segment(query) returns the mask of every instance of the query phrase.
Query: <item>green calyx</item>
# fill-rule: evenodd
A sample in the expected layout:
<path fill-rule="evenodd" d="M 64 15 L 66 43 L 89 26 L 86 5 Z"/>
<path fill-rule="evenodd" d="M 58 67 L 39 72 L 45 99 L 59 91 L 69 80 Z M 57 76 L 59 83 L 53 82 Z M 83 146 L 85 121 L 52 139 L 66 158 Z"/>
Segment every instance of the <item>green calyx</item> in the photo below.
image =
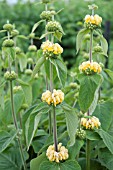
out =
<path fill-rule="evenodd" d="M 86 131 L 80 128 L 81 129 L 77 129 L 76 134 L 77 137 L 81 139 L 85 139 L 86 137 Z"/>
<path fill-rule="evenodd" d="M 28 37 L 31 39 L 34 39 L 35 37 L 35 33 L 31 33 L 31 35 L 30 33 Z"/>
<path fill-rule="evenodd" d="M 8 70 L 4 75 L 4 78 L 9 81 L 11 81 L 17 79 L 18 75 L 13 71 L 11 71 L 11 74 Z"/>
<path fill-rule="evenodd" d="M 33 64 L 33 59 L 32 58 L 28 58 L 27 61 L 28 64 Z"/>
<path fill-rule="evenodd" d="M 37 47 L 34 45 L 30 45 L 28 49 L 28 51 L 37 51 Z"/>
<path fill-rule="evenodd" d="M 3 27 L 4 30 L 9 31 L 9 32 L 13 30 L 13 25 L 11 24 L 5 24 Z"/>
<path fill-rule="evenodd" d="M 17 93 L 17 92 L 22 90 L 22 87 L 20 86 L 14 86 L 13 88 L 13 92 L 16 93 Z"/>
<path fill-rule="evenodd" d="M 16 54 L 18 54 L 22 53 L 22 50 L 18 47 L 16 47 L 15 50 Z"/>
<path fill-rule="evenodd" d="M 4 41 L 2 45 L 4 47 L 13 47 L 14 45 L 14 41 L 12 39 L 8 39 Z"/>
<path fill-rule="evenodd" d="M 25 72 L 26 75 L 32 75 L 33 71 L 30 69 L 26 69 Z"/>
<path fill-rule="evenodd" d="M 103 52 L 102 47 L 98 45 L 96 46 L 95 46 L 93 50 L 95 51 L 93 52 Z"/>
<path fill-rule="evenodd" d="M 48 24 L 46 26 L 47 31 L 50 32 L 57 32 L 55 31 L 61 32 L 62 28 L 59 22 L 55 21 L 52 21 L 48 22 Z"/>

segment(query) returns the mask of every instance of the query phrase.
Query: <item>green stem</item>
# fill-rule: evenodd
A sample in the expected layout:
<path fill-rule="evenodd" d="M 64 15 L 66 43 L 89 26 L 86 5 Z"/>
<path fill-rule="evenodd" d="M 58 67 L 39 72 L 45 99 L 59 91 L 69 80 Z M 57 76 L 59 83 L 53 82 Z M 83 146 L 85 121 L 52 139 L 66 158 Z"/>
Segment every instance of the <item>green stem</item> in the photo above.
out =
<path fill-rule="evenodd" d="M 21 157 L 24 168 L 24 170 L 27 170 L 26 164 L 24 160 L 24 156 L 21 142 L 20 140 L 19 131 L 17 120 L 14 108 L 14 101 L 13 92 L 13 88 L 12 81 L 10 81 L 10 90 L 11 102 L 11 106 L 13 119 L 15 127 L 18 133 L 17 135 L 18 135 L 17 139 L 18 141 L 20 152 Z"/>
<path fill-rule="evenodd" d="M 53 106 L 53 137 L 54 141 L 55 151 L 58 152 L 58 147 L 57 134 L 57 128 L 56 117 L 55 106 Z"/>
<path fill-rule="evenodd" d="M 49 114 L 49 134 L 52 135 L 52 115 L 50 111 Z"/>
<path fill-rule="evenodd" d="M 90 37 L 90 46 L 89 59 L 91 63 L 92 61 L 92 54 L 93 42 L 93 30 L 91 30 Z"/>
<path fill-rule="evenodd" d="M 87 139 L 86 144 L 86 170 L 90 170 L 90 141 L 91 140 Z"/>

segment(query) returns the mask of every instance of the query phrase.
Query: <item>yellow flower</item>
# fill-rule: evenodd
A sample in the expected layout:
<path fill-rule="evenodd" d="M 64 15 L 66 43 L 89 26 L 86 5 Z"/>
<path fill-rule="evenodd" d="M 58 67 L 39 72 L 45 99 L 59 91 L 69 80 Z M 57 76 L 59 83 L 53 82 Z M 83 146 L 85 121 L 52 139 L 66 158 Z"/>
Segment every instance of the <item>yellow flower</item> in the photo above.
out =
<path fill-rule="evenodd" d="M 85 18 L 85 22 L 88 23 L 92 20 L 91 19 L 90 15 L 86 15 Z"/>
<path fill-rule="evenodd" d="M 41 97 L 42 101 L 43 101 L 47 102 L 49 106 L 52 102 L 52 99 L 51 92 L 48 90 L 42 94 L 42 99 Z"/>
<path fill-rule="evenodd" d="M 92 129 L 97 128 L 98 129 L 99 128 L 101 124 L 98 118 L 94 116 L 90 117 L 92 118 L 82 118 L 81 120 L 81 124 L 84 128 L 88 129 Z"/>
<path fill-rule="evenodd" d="M 64 98 L 64 93 L 60 90 L 58 90 L 54 89 L 52 94 L 49 90 L 48 90 L 42 94 L 42 99 L 41 97 L 42 101 L 44 101 L 48 103 L 48 105 L 49 105 L 53 103 L 54 105 L 55 106 L 63 102 Z"/>
<path fill-rule="evenodd" d="M 88 23 L 92 24 L 97 25 L 97 26 L 101 24 L 102 20 L 102 19 L 99 15 L 95 14 L 93 17 L 93 15 L 89 16 L 91 15 L 86 15 L 85 18 L 85 23 L 88 24 Z"/>
<path fill-rule="evenodd" d="M 55 55 L 61 55 L 59 54 L 63 53 L 63 48 L 57 43 L 55 43 L 55 44 L 51 42 L 48 40 L 45 42 L 43 42 L 42 46 L 41 44 L 42 51 L 43 49 L 43 54 L 47 56 L 46 57 L 52 56 L 52 54 Z"/>
<path fill-rule="evenodd" d="M 79 70 L 82 72 L 87 73 L 85 74 L 99 73 L 103 70 L 102 69 L 100 65 L 96 62 L 91 61 L 93 62 L 87 61 L 85 62 L 84 62 L 79 66 Z"/>
<path fill-rule="evenodd" d="M 53 161 L 58 163 L 63 160 L 65 160 L 69 158 L 68 150 L 63 146 L 62 147 L 62 143 L 59 143 L 58 146 L 58 152 L 55 151 L 55 149 L 54 145 L 50 145 L 47 150 L 46 155 L 51 162 L 53 162 Z"/>

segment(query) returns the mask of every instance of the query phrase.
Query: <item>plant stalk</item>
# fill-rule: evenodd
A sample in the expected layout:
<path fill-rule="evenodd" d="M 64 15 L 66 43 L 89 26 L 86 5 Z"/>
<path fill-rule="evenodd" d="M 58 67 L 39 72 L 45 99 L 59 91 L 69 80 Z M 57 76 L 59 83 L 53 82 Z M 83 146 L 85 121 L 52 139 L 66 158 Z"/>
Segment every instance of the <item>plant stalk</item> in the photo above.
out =
<path fill-rule="evenodd" d="M 58 147 L 57 134 L 57 128 L 56 117 L 55 106 L 53 106 L 53 135 L 54 141 L 55 151 L 58 152 Z"/>
<path fill-rule="evenodd" d="M 15 127 L 18 133 L 17 136 L 18 134 L 17 138 L 19 146 L 20 152 L 21 157 L 24 169 L 25 170 L 27 170 L 26 164 L 24 160 L 24 156 L 21 142 L 20 140 L 19 131 L 17 120 L 14 108 L 14 101 L 13 92 L 13 88 L 12 81 L 10 81 L 10 90 L 11 102 L 12 114 Z"/>
<path fill-rule="evenodd" d="M 90 35 L 90 48 L 89 57 L 89 61 L 92 62 L 92 54 L 93 42 L 93 30 L 91 30 Z"/>
<path fill-rule="evenodd" d="M 90 148 L 91 150 L 90 145 L 90 141 L 91 140 L 87 139 L 86 144 L 86 170 L 90 170 Z"/>

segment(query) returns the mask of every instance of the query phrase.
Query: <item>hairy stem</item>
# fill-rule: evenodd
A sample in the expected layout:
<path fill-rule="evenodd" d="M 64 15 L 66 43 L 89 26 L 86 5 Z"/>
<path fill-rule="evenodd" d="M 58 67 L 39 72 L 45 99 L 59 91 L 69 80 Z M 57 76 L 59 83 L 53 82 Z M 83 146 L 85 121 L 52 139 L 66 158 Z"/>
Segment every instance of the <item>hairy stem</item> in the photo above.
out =
<path fill-rule="evenodd" d="M 25 161 L 24 160 L 24 156 L 21 142 L 20 138 L 18 125 L 16 115 L 14 108 L 14 101 L 13 92 L 13 88 L 12 81 L 10 81 L 10 90 L 11 102 L 11 106 L 13 119 L 16 130 L 17 130 L 18 134 L 17 133 L 18 137 L 17 138 L 20 151 L 20 153 L 23 165 L 24 169 L 25 170 L 27 170 Z"/>
<path fill-rule="evenodd" d="M 53 135 L 54 141 L 55 151 L 58 152 L 58 147 L 57 134 L 57 129 L 56 116 L 55 107 L 53 105 Z"/>
<path fill-rule="evenodd" d="M 92 62 L 92 54 L 93 42 L 93 30 L 91 30 L 90 35 L 90 46 L 89 57 L 89 61 Z"/>
<path fill-rule="evenodd" d="M 87 139 L 86 144 L 86 170 L 90 170 L 90 141 L 91 140 Z"/>

